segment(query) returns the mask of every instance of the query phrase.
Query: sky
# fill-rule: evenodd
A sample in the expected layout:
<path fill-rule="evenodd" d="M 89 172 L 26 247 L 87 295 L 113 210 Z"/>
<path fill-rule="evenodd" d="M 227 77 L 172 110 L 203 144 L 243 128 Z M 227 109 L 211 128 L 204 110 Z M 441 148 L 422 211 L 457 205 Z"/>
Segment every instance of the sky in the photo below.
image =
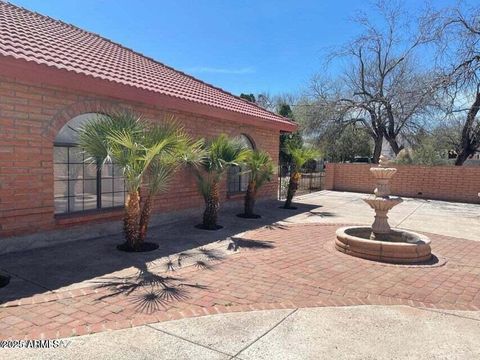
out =
<path fill-rule="evenodd" d="M 346 42 L 358 33 L 358 27 L 351 20 L 358 10 L 365 9 L 366 1 L 342 0 L 299 0 L 295 1 L 271 0 L 144 0 L 140 1 L 110 0 L 10 0 L 15 4 L 72 24 L 103 36 L 207 82 L 238 95 L 243 92 L 256 94 L 266 92 L 271 94 L 296 93 L 302 90 L 314 73 L 323 72 L 325 54 L 334 47 Z M 421 7 L 419 0 L 404 0 L 409 11 L 417 11 Z M 435 6 L 453 4 L 454 0 L 435 0 Z"/>

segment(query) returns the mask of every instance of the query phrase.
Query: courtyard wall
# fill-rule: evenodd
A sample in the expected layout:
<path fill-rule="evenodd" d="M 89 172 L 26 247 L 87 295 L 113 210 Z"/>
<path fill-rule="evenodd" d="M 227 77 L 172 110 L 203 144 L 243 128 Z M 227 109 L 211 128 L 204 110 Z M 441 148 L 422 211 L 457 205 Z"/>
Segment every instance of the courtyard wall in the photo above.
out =
<path fill-rule="evenodd" d="M 398 171 L 391 181 L 391 191 L 393 195 L 419 198 L 472 203 L 480 203 L 478 195 L 480 191 L 480 167 L 454 166 L 431 166 L 409 165 L 395 165 Z M 330 190 L 372 193 L 375 182 L 369 170 L 373 165 L 369 164 L 358 164 L 330 163 L 326 165 L 325 189 Z"/>

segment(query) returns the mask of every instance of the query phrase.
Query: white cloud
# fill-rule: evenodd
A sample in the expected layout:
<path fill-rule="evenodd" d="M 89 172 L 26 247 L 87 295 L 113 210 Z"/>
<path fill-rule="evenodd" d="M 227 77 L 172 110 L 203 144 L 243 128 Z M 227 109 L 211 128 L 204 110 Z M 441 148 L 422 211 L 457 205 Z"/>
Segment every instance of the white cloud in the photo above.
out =
<path fill-rule="evenodd" d="M 195 67 L 186 70 L 187 73 L 207 73 L 228 74 L 250 74 L 255 72 L 255 69 L 251 67 L 237 68 L 230 68 L 232 69 L 226 68 L 204 67 Z"/>

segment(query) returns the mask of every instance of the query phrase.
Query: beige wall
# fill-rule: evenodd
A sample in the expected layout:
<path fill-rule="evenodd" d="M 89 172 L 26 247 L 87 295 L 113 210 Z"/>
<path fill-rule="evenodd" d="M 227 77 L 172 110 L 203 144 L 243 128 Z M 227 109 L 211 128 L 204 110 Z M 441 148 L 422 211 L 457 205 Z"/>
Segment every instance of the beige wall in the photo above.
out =
<path fill-rule="evenodd" d="M 480 167 L 434 166 L 402 165 L 395 165 L 398 171 L 391 181 L 391 191 L 393 195 L 462 202 L 479 203 L 480 199 L 477 195 L 480 191 Z M 374 180 L 370 173 L 371 164 L 339 164 L 329 163 L 326 168 L 325 189 L 332 190 L 373 193 L 374 185 Z"/>

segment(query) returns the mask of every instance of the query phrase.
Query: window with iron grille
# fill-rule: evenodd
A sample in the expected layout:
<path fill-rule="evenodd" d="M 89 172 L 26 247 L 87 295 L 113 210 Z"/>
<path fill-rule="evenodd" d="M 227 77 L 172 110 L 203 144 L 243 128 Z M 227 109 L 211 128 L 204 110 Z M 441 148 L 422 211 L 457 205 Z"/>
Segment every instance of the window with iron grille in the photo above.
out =
<path fill-rule="evenodd" d="M 124 206 L 125 200 L 125 187 L 123 175 L 120 169 L 112 163 L 98 164 L 85 162 L 85 153 L 77 146 L 78 140 L 78 128 L 98 114 L 81 114 L 72 119 L 60 130 L 55 139 L 54 146 L 54 198 L 55 214 L 63 214 L 79 212 L 97 209 L 104 209 Z"/>
<path fill-rule="evenodd" d="M 239 166 L 232 166 L 228 168 L 227 177 L 227 192 L 230 194 L 245 192 L 247 190 L 249 179 L 249 174 L 244 172 L 246 169 Z M 242 134 L 238 139 L 245 147 L 253 150 L 255 147 L 253 141 L 246 135 Z"/>

